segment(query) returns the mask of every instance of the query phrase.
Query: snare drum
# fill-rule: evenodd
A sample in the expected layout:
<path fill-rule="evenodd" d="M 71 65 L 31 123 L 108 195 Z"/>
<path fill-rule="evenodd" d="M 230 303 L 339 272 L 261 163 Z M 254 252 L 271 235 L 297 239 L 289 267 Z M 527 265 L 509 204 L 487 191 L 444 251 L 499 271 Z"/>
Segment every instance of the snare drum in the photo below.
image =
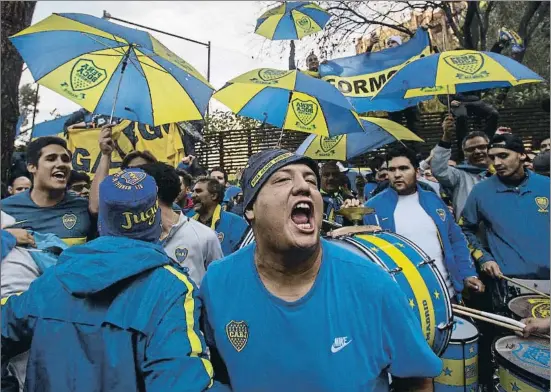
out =
<path fill-rule="evenodd" d="M 376 263 L 392 276 L 406 295 L 408 302 L 414 313 L 420 321 L 422 331 L 428 343 L 437 355 L 441 355 L 447 347 L 451 334 L 451 328 L 452 310 L 449 295 L 442 277 L 427 255 L 423 251 L 410 241 L 398 234 L 386 232 L 380 232 L 372 234 L 358 235 L 336 239 L 328 239 L 332 241 L 336 241 L 346 248 L 364 256 L 370 261 Z"/>
<path fill-rule="evenodd" d="M 508 307 L 512 314 L 518 319 L 522 319 L 531 317 L 540 318 L 545 318 L 550 317 L 550 299 L 539 295 L 524 295 L 511 299 L 508 303 Z"/>
<path fill-rule="evenodd" d="M 525 339 L 515 336 L 507 336 L 499 339 L 494 343 L 494 353 L 498 368 L 499 380 L 498 391 L 503 392 L 546 392 L 550 390 L 550 350 L 549 341 L 544 339 L 532 338 Z"/>
<path fill-rule="evenodd" d="M 469 392 L 478 390 L 478 330 L 472 323 L 458 316 L 454 316 L 454 324 L 449 344 L 446 350 L 442 356 L 443 364 L 442 374 L 434 379 L 434 392 Z"/>

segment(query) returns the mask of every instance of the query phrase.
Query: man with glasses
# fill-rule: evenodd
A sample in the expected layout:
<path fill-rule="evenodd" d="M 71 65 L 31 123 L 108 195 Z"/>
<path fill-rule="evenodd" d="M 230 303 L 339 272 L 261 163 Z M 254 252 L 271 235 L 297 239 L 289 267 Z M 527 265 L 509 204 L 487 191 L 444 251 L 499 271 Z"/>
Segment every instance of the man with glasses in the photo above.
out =
<path fill-rule="evenodd" d="M 455 121 L 452 115 L 448 115 L 442 124 L 443 130 L 442 138 L 438 144 L 433 150 L 433 156 L 431 162 L 432 174 L 444 188 L 448 190 L 451 195 L 456 221 L 460 217 L 469 194 L 475 185 L 490 175 L 489 170 L 488 148 L 489 138 L 484 132 L 476 131 L 470 133 L 462 140 L 462 149 L 465 156 L 465 161 L 455 167 L 449 166 L 448 162 L 451 156 L 451 144 L 454 137 L 454 133 Z"/>
<path fill-rule="evenodd" d="M 91 182 L 90 178 L 85 172 L 81 172 L 72 170 L 68 183 L 68 190 L 74 194 L 81 197 L 87 198 L 89 197 Z"/>

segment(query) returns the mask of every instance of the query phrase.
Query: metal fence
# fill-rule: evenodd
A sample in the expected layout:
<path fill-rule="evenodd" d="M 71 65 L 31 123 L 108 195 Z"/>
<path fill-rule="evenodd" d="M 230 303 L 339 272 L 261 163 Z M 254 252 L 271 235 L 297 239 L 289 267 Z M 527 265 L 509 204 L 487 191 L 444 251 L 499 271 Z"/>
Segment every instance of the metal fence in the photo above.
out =
<path fill-rule="evenodd" d="M 281 133 L 280 129 L 267 127 L 262 129 L 246 129 L 221 132 L 205 135 L 205 143 L 197 143 L 196 148 L 196 154 L 202 166 L 206 168 L 211 168 L 215 166 L 222 166 L 230 173 L 234 173 L 238 169 L 245 166 L 249 157 L 254 153 L 277 146 Z M 527 148 L 536 148 L 539 141 L 550 134 L 550 116 L 548 112 L 543 111 L 540 105 L 531 105 L 523 107 L 505 108 L 500 110 L 500 116 L 499 125 L 510 127 L 514 133 L 522 137 Z M 419 146 L 420 152 L 424 155 L 428 155 L 430 150 L 438 143 L 442 134 L 441 124 L 447 113 L 442 111 L 435 113 L 420 113 L 418 117 L 417 129 L 420 137 L 426 141 Z M 291 131 L 284 131 L 281 141 L 281 147 L 291 150 L 295 150 L 309 134 Z M 366 154 L 353 160 L 353 165 L 365 166 L 370 159 L 382 150 L 377 150 Z M 484 130 L 484 122 L 481 118 L 469 117 L 469 130 Z"/>

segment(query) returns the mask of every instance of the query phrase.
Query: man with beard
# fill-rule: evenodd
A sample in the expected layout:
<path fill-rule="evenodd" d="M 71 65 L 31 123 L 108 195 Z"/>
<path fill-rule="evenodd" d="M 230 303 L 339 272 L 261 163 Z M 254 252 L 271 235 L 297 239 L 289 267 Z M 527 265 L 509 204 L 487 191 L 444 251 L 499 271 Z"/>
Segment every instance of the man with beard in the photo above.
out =
<path fill-rule="evenodd" d="M 176 260 L 197 285 L 200 286 L 208 265 L 214 260 L 221 259 L 223 255 L 220 244 L 214 231 L 202 224 L 186 216 L 180 211 L 174 211 L 173 206 L 174 202 L 181 190 L 180 179 L 175 168 L 161 162 L 143 165 L 139 167 L 154 179 L 157 185 L 159 207 L 161 211 L 161 218 L 162 230 L 160 239 L 165 251 L 172 259 Z"/>
<path fill-rule="evenodd" d="M 522 139 L 512 134 L 503 134 L 494 136 L 488 153 L 496 171 L 496 175 L 476 185 L 468 198 L 459 223 L 473 248 L 473 256 L 483 272 L 493 278 L 498 278 L 502 275 L 524 279 L 550 280 L 549 262 L 550 234 L 549 209 L 550 179 L 527 170 L 523 167 L 525 151 Z M 486 233 L 488 240 L 488 248 L 483 247 L 476 235 L 480 223 L 484 223 Z"/>
<path fill-rule="evenodd" d="M 417 176 L 418 162 L 414 151 L 403 148 L 397 148 L 389 151 L 387 157 L 390 187 L 368 201 L 365 206 L 375 208 L 375 214 L 364 216 L 364 225 L 373 225 L 378 224 L 382 229 L 397 233 L 411 240 L 427 253 L 432 260 L 444 279 L 451 298 L 461 299 L 461 293 L 465 287 L 476 291 L 484 291 L 484 286 L 478 277 L 470 258 L 470 253 L 465 238 L 442 199 L 436 193 L 422 189 L 419 185 Z"/>
<path fill-rule="evenodd" d="M 430 378 L 440 374 L 442 364 L 429 347 L 402 291 L 392 278 L 374 263 L 336 244 L 320 238 L 323 202 L 319 187 L 318 165 L 309 158 L 279 149 L 272 149 L 252 155 L 243 174 L 241 186 L 244 191 L 245 216 L 252 226 L 257 241 L 226 258 L 210 265 L 201 288 L 205 309 L 205 335 L 210 348 L 216 377 L 238 391 L 350 391 L 367 390 L 375 392 L 388 390 L 388 374 L 392 375 L 396 390 L 433 390 Z"/>
<path fill-rule="evenodd" d="M 449 115 L 445 119 L 442 125 L 443 131 L 443 135 L 441 140 L 433 150 L 431 165 L 432 173 L 442 187 L 444 187 L 451 196 L 456 220 L 458 220 L 465 205 L 467 198 L 475 184 L 485 179 L 491 175 L 488 170 L 489 166 L 489 161 L 487 153 L 489 141 L 488 137 L 484 132 L 476 131 L 470 133 L 462 140 L 462 149 L 465 156 L 465 161 L 461 164 L 453 167 L 448 164 L 451 157 L 451 144 L 453 139 L 454 117 Z"/>
<path fill-rule="evenodd" d="M 207 177 L 201 177 L 197 179 L 193 189 L 192 199 L 194 204 L 193 209 L 188 214 L 192 219 L 197 220 L 215 231 L 220 242 L 224 255 L 228 256 L 236 249 L 248 227 L 247 222 L 241 217 L 232 213 L 222 210 L 221 202 L 223 201 L 225 189 L 223 185 L 216 179 Z"/>
<path fill-rule="evenodd" d="M 2 201 L 2 210 L 14 218 L 17 222 L 10 228 L 21 228 L 43 233 L 50 233 L 56 235 L 69 245 L 83 244 L 94 231 L 88 211 L 88 200 L 74 195 L 67 191 L 67 185 L 72 167 L 71 162 L 71 153 L 68 151 L 66 141 L 57 137 L 48 136 L 35 139 L 27 147 L 27 168 L 33 179 L 33 185 L 30 190 L 12 196 Z"/>

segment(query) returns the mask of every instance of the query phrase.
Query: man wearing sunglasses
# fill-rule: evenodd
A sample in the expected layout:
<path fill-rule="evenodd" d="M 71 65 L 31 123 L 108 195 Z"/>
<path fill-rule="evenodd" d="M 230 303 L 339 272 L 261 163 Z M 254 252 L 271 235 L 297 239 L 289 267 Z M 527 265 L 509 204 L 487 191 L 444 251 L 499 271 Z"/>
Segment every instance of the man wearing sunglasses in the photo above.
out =
<path fill-rule="evenodd" d="M 68 184 L 68 190 L 76 195 L 82 197 L 87 198 L 89 197 L 91 180 L 90 178 L 86 173 L 72 170 L 70 176 Z"/>
<path fill-rule="evenodd" d="M 444 188 L 446 188 L 452 196 L 452 202 L 455 213 L 456 220 L 458 220 L 465 205 L 468 196 L 475 184 L 490 176 L 489 167 L 488 150 L 489 138 L 484 132 L 476 131 L 470 133 L 462 140 L 462 149 L 465 157 L 465 161 L 455 167 L 449 166 L 448 162 L 452 156 L 451 144 L 455 137 L 454 133 L 455 123 L 453 116 L 448 115 L 442 124 L 443 130 L 442 138 L 438 144 L 433 150 L 433 157 L 431 163 L 432 174 Z"/>

